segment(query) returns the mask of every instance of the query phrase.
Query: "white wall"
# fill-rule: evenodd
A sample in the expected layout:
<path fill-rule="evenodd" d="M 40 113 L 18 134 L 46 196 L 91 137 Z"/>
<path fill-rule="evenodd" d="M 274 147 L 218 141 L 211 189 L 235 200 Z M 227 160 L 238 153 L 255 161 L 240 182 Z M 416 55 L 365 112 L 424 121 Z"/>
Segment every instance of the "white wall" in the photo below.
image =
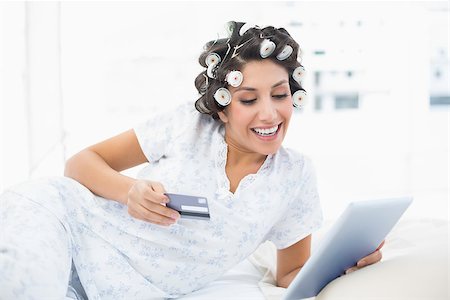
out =
<path fill-rule="evenodd" d="M 1 172 L 0 189 L 28 178 L 61 173 L 63 161 L 63 138 L 60 75 L 59 4 L 55 2 L 38 3 L 6 2 L 1 4 L 0 8 L 2 27 L 0 32 L 1 42 L 1 69 L 2 82 L 1 104 L 2 129 L 0 132 L 1 152 Z"/>
<path fill-rule="evenodd" d="M 9 17 L 8 29 L 2 29 L 3 36 L 16 37 L 15 44 L 1 46 L 3 52 L 19 49 L 14 55 L 17 67 L 26 65 L 20 53 L 37 49 L 24 46 L 30 37 L 23 38 L 23 21 L 32 22 L 41 14 L 50 18 L 30 32 L 38 36 L 43 31 L 49 32 L 50 39 L 40 51 L 51 64 L 47 74 L 52 86 L 46 97 L 37 87 L 44 86 L 43 79 L 34 77 L 37 83 L 24 86 L 17 68 L 0 69 L 8 78 L 1 81 L 7 83 L 8 100 L 3 100 L 2 114 L 9 117 L 4 130 L 0 142 L 8 144 L 15 140 L 24 145 L 18 152 L 12 152 L 13 147 L 1 147 L 3 160 L 0 184 L 27 177 L 23 172 L 8 181 L 9 174 L 29 167 L 26 148 L 34 140 L 23 138 L 31 131 L 23 124 L 31 121 L 19 112 L 24 104 L 11 98 L 23 99 L 34 88 L 36 97 L 49 99 L 50 118 L 57 130 L 48 135 L 61 141 L 64 148 L 53 147 L 54 138 L 44 142 L 48 149 L 56 149 L 61 156 L 70 155 L 91 144 L 127 129 L 144 119 L 154 110 L 166 108 L 197 97 L 192 81 L 201 69 L 196 60 L 204 43 L 215 38 L 227 20 L 239 20 L 286 27 L 299 42 L 304 51 L 303 62 L 310 76 L 305 80 L 311 103 L 304 111 L 295 115 L 285 144 L 310 155 L 316 164 L 325 215 L 334 218 L 349 200 L 408 194 L 412 194 L 417 199 L 408 214 L 448 218 L 449 108 L 431 109 L 428 104 L 430 89 L 430 45 L 448 42 L 448 29 L 436 28 L 435 17 L 436 9 L 447 9 L 448 25 L 448 3 L 439 1 L 431 5 L 403 2 L 222 2 L 62 2 L 58 11 L 51 5 L 42 11 L 38 2 L 33 5 L 34 17 L 18 13 L 20 18 Z M 344 70 L 348 68 L 358 69 L 362 75 L 357 83 L 362 96 L 360 109 L 353 111 L 315 111 L 313 103 L 315 91 L 311 74 L 317 70 Z M 42 162 L 41 172 L 34 172 L 34 176 L 60 172 L 62 164 L 59 158 L 51 162 Z M 57 48 L 59 37 L 61 77 L 55 77 L 59 65 Z M 327 55 L 320 57 L 313 54 L 316 49 L 327 49 Z M 57 98 L 62 99 L 63 107 L 58 116 Z M 60 96 L 55 89 L 61 83 Z M 50 26 L 58 26 L 59 34 Z M 37 64 L 37 70 L 47 69 Z M 339 85 L 330 81 L 327 86 Z M 36 105 L 31 111 L 40 111 Z M 41 157 L 46 151 L 37 151 Z"/>
<path fill-rule="evenodd" d="M 0 189 L 12 183 L 26 179 L 29 174 L 30 162 L 29 158 L 28 127 L 26 99 L 27 93 L 26 83 L 24 77 L 26 66 L 25 5 L 22 3 L 0 3 L 0 98 L 0 156 Z"/>

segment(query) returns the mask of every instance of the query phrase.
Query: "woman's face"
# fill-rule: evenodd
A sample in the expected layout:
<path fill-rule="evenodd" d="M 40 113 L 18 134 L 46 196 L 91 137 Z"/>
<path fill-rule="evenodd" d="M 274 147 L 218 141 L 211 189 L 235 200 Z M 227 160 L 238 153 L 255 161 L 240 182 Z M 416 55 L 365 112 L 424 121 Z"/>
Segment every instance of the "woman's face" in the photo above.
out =
<path fill-rule="evenodd" d="M 236 88 L 229 86 L 232 97 L 232 101 L 223 112 L 219 112 L 219 116 L 225 124 L 226 136 L 227 143 L 245 152 L 252 152 L 266 155 L 275 153 L 279 149 L 286 134 L 289 123 L 293 110 L 293 106 L 289 83 L 289 75 L 285 69 L 268 59 L 259 61 L 252 61 L 244 65 L 241 71 L 243 75 L 243 81 L 240 86 Z"/>

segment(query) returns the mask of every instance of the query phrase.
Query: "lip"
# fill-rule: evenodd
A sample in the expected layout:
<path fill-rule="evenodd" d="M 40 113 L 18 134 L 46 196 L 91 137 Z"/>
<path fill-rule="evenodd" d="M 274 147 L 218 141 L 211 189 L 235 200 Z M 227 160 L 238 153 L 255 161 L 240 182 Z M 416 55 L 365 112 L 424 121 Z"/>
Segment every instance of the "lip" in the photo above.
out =
<path fill-rule="evenodd" d="M 278 123 L 270 125 L 260 126 L 256 126 L 252 127 L 252 129 L 256 128 L 261 129 L 268 129 L 273 127 L 282 125 L 283 123 L 281 122 L 279 123 Z"/>
<path fill-rule="evenodd" d="M 262 136 L 253 131 L 254 130 L 250 130 L 255 136 L 261 140 L 266 141 L 272 141 L 277 139 L 281 129 L 283 127 L 283 123 L 277 123 L 279 124 L 269 125 L 270 126 L 253 127 L 252 129 L 254 128 L 265 129 L 271 128 L 275 126 L 278 126 L 278 128 L 275 134 L 271 136 Z"/>

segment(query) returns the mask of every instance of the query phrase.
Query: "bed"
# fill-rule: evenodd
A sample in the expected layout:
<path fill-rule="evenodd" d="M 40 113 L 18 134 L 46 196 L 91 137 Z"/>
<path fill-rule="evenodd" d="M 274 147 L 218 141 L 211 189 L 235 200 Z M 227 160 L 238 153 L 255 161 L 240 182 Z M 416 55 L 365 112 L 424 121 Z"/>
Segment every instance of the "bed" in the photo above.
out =
<path fill-rule="evenodd" d="M 338 278 L 325 287 L 315 299 L 320 300 L 385 299 L 394 300 L 440 300 L 449 299 L 449 255 L 448 251 L 449 229 L 447 220 L 431 219 L 416 219 L 406 220 L 402 219 L 388 236 L 383 251 L 383 258 L 381 262 L 358 271 Z M 201 299 L 281 299 L 285 289 L 275 286 L 274 274 L 275 268 L 276 249 L 272 243 L 266 242 L 259 247 L 255 253 L 217 280 L 204 288 L 192 294 L 179 298 L 184 300 Z M 326 222 L 324 227 L 315 235 L 313 246 L 320 242 L 320 238 L 328 229 L 332 222 Z"/>

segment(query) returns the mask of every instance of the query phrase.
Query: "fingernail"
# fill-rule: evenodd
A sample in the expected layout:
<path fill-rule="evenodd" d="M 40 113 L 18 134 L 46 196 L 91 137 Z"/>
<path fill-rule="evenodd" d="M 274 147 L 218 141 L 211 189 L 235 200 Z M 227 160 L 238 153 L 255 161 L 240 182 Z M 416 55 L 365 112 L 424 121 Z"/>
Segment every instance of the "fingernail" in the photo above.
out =
<path fill-rule="evenodd" d="M 353 269 L 349 269 L 347 270 L 346 270 L 345 274 L 349 274 L 355 271 Z"/>
<path fill-rule="evenodd" d="M 171 225 L 175 223 L 177 221 L 174 219 L 169 219 L 165 222 L 169 225 Z"/>
<path fill-rule="evenodd" d="M 170 226 L 173 225 L 177 223 L 177 220 L 172 220 L 168 222 L 169 227 Z"/>
<path fill-rule="evenodd" d="M 358 267 L 362 267 L 366 265 L 366 261 L 364 260 L 362 260 L 358 262 L 357 265 Z"/>
<path fill-rule="evenodd" d="M 174 220 L 177 220 L 179 218 L 179 214 L 175 213 L 172 213 L 171 216 Z"/>

